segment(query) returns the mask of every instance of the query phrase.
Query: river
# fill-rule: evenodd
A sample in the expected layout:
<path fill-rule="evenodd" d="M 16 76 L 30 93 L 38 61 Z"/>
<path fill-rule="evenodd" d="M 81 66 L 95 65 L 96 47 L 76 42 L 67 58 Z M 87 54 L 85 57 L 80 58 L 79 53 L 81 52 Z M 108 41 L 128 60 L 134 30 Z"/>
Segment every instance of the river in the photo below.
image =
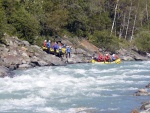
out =
<path fill-rule="evenodd" d="M 130 113 L 134 109 L 139 109 L 142 101 L 150 100 L 148 96 L 132 96 L 138 89 L 143 88 L 150 82 L 150 61 L 142 61 L 136 62 L 124 62 L 120 64 L 89 64 L 91 63 L 83 64 L 75 64 L 64 66 L 59 66 L 43 67 L 35 68 L 24 70 L 18 70 L 14 71 L 15 75 L 13 78 L 8 77 L 0 78 L 0 113 L 46 113 Z"/>

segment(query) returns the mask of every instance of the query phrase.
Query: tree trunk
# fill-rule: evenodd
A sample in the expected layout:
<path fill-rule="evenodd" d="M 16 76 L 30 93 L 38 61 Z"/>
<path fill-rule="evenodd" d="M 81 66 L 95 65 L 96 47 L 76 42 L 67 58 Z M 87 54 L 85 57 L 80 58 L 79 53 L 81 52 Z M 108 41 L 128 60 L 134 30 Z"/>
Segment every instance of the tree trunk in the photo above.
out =
<path fill-rule="evenodd" d="M 132 41 L 134 33 L 135 25 L 137 17 L 138 10 L 139 6 L 139 0 L 138 1 L 138 6 L 136 10 L 136 14 L 135 15 L 133 27 L 132 29 L 132 33 L 130 41 Z"/>
<path fill-rule="evenodd" d="M 111 31 L 110 37 L 112 34 L 113 30 L 116 18 L 116 14 L 118 5 L 119 0 L 117 0 L 116 6 L 115 9 L 115 13 L 112 26 Z"/>
<path fill-rule="evenodd" d="M 130 7 L 128 20 L 126 32 L 125 37 L 125 39 L 127 39 L 127 35 L 129 26 L 130 20 L 131 10 L 132 4 L 132 0 L 131 0 L 131 4 Z"/>
<path fill-rule="evenodd" d="M 149 21 L 148 9 L 148 0 L 146 0 L 146 12 L 148 24 L 148 30 L 149 28 L 149 22 L 148 19 Z"/>
<path fill-rule="evenodd" d="M 123 21 L 122 28 L 123 26 L 122 30 L 120 26 L 120 32 L 119 37 L 121 40 L 122 36 L 125 26 L 125 22 L 126 14 L 124 13 Z"/>
<path fill-rule="evenodd" d="M 136 19 L 137 17 L 136 13 L 135 15 L 134 24 L 132 29 L 132 33 L 130 41 L 132 41 L 134 32 Z"/>
<path fill-rule="evenodd" d="M 147 0 L 146 1 L 146 9 L 147 21 L 148 19 L 148 4 L 147 6 L 148 2 Z"/>

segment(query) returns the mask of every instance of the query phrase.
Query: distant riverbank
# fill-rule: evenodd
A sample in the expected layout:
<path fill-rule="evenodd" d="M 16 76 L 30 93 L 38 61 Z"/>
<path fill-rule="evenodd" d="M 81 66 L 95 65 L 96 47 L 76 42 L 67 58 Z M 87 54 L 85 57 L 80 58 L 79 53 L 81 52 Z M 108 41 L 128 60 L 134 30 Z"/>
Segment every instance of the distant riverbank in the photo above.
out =
<path fill-rule="evenodd" d="M 77 40 L 75 44 L 67 39 L 69 38 L 64 38 L 60 41 L 66 45 L 69 45 L 71 48 L 71 57 L 69 58 L 62 57 L 64 58 L 62 59 L 51 54 L 47 54 L 46 52 L 41 49 L 43 48 L 36 45 L 33 45 L 29 44 L 29 42 L 21 40 L 14 36 L 9 37 L 11 36 L 6 35 L 5 38 L 5 44 L 1 44 L 0 47 L 0 51 L 1 56 L 0 65 L 1 65 L 0 70 L 0 76 L 7 76 L 8 73 L 9 77 L 11 75 L 10 70 L 21 69 L 25 69 L 34 67 L 49 66 L 58 66 L 67 65 L 66 62 L 70 64 L 83 63 L 87 63 L 91 62 L 92 55 L 95 54 L 96 57 L 98 57 L 98 54 L 101 52 L 99 48 L 98 48 L 92 44 L 87 40 L 83 39 L 81 40 Z M 137 52 L 136 52 L 135 48 L 134 48 L 127 50 L 122 48 L 122 49 L 119 50 L 118 49 L 116 54 L 124 61 L 135 61 L 133 60 L 142 61 L 150 60 L 150 57 L 147 55 L 141 55 Z M 108 53 L 107 51 L 103 51 L 103 53 Z"/>

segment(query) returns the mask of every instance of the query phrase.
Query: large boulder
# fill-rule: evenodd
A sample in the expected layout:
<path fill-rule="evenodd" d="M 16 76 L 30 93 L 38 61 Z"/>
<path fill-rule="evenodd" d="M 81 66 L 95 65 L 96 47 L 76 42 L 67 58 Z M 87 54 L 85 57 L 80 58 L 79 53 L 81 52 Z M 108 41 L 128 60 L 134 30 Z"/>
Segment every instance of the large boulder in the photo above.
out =
<path fill-rule="evenodd" d="M 43 56 L 43 60 L 49 64 L 49 65 L 58 66 L 66 65 L 66 64 L 61 58 L 57 57 L 54 55 L 47 54 L 47 56 L 46 54 L 44 58 Z"/>
<path fill-rule="evenodd" d="M 7 55 L 6 57 L 5 55 L 4 61 L 6 65 L 15 65 L 13 64 L 17 65 L 15 64 L 21 64 L 20 58 L 19 60 L 18 57 L 13 55 Z"/>
<path fill-rule="evenodd" d="M 150 113 L 150 101 L 146 101 L 148 102 L 143 102 L 142 107 L 141 105 L 140 110 L 147 110 L 140 113 L 144 113 Z M 146 111 L 147 111 L 148 112 L 146 112 Z"/>
<path fill-rule="evenodd" d="M 131 113 L 140 113 L 137 109 L 134 109 L 134 111 L 133 109 Z"/>
<path fill-rule="evenodd" d="M 150 88 L 150 82 L 147 86 L 146 84 L 146 88 Z"/>
<path fill-rule="evenodd" d="M 0 77 L 10 76 L 11 74 L 8 68 L 4 67 L 5 66 L 0 66 Z"/>
<path fill-rule="evenodd" d="M 148 89 L 140 89 L 136 92 L 135 93 L 134 95 L 137 96 L 150 96 L 150 93 L 146 90 Z"/>
<path fill-rule="evenodd" d="M 123 56 L 119 55 L 120 58 L 125 61 L 134 61 L 134 58 L 130 56 Z"/>
<path fill-rule="evenodd" d="M 28 64 L 22 64 L 18 66 L 18 69 L 25 69 L 33 67 L 32 66 Z"/>

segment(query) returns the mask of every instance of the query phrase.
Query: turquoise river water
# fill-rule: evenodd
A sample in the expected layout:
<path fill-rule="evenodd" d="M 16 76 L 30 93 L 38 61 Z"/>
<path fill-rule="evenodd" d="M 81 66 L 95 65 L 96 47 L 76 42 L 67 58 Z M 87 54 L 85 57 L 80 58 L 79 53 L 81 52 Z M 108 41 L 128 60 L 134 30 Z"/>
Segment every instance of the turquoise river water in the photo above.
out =
<path fill-rule="evenodd" d="M 14 71 L 16 75 L 12 78 L 8 77 L 0 78 L 0 113 L 130 113 L 134 109 L 139 109 L 142 101 L 150 100 L 149 96 L 132 96 L 138 89 L 143 88 L 150 82 L 150 61 L 141 61 L 139 62 L 124 62 L 121 64 L 86 64 L 76 64 L 64 66 L 54 67 L 43 67 L 35 68 L 24 70 L 20 70 Z"/>

